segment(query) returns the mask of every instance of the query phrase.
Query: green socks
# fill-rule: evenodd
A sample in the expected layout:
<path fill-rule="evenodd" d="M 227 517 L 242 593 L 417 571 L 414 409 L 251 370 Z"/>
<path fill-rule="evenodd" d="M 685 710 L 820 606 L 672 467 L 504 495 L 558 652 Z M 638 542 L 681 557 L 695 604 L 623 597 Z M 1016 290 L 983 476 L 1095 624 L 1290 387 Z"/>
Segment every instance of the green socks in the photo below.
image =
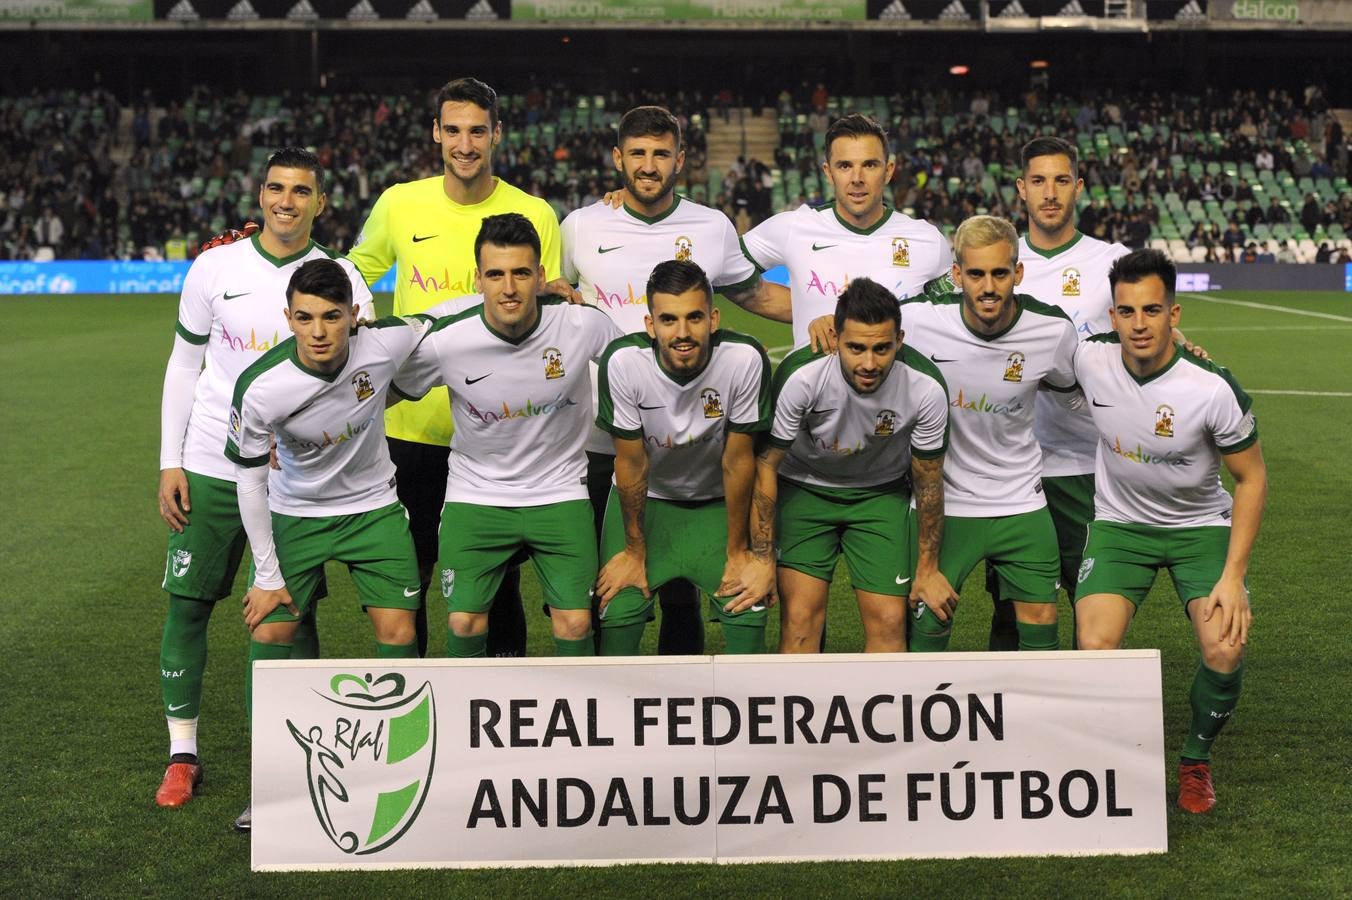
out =
<path fill-rule="evenodd" d="M 418 658 L 418 651 L 416 639 L 415 641 L 404 645 L 377 643 L 377 657 L 381 659 L 393 659 Z"/>
<path fill-rule="evenodd" d="M 1054 623 L 1048 624 L 1038 624 L 1017 622 L 1018 646 L 1018 651 L 1050 651 L 1057 650 L 1059 646 L 1058 624 Z"/>
<path fill-rule="evenodd" d="M 167 718 L 196 720 L 199 714 L 203 678 L 207 656 L 207 626 L 215 604 L 170 594 L 167 615 L 163 631 L 160 661 L 162 698 Z M 196 752 L 194 735 L 191 749 L 180 749 L 172 752 Z"/>
<path fill-rule="evenodd" d="M 1237 705 L 1241 690 L 1243 664 L 1232 673 L 1219 673 L 1211 670 L 1203 662 L 1198 668 L 1190 693 L 1192 715 L 1190 731 L 1182 753 L 1183 758 L 1199 760 L 1209 760 L 1213 742 L 1228 720 Z"/>
<path fill-rule="evenodd" d="M 590 657 L 595 655 L 593 634 L 589 633 L 582 638 L 575 640 L 564 639 L 557 636 L 554 637 L 555 649 L 555 655 L 561 657 Z"/>
<path fill-rule="evenodd" d="M 640 654 L 640 646 L 646 623 L 640 623 L 600 628 L 600 646 L 599 651 L 601 656 L 636 656 Z"/>
<path fill-rule="evenodd" d="M 320 659 L 320 644 L 316 618 L 318 604 L 317 600 L 312 602 L 308 611 L 304 613 L 298 621 L 292 642 L 292 659 Z"/>
<path fill-rule="evenodd" d="M 487 633 L 469 637 L 460 637 L 455 635 L 453 631 L 448 629 L 447 636 L 447 655 L 451 658 L 470 658 L 485 657 L 487 653 Z"/>
<path fill-rule="evenodd" d="M 909 648 L 910 652 L 941 652 L 947 649 L 951 635 L 952 621 L 943 622 L 926 606 L 919 617 L 912 616 Z"/>

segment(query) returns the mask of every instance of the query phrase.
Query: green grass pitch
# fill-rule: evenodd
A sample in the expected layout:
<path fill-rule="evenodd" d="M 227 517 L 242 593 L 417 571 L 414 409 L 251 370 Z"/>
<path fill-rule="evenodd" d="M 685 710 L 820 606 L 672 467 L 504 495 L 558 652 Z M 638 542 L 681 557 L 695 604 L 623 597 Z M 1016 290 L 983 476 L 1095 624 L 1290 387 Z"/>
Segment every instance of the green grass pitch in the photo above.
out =
<path fill-rule="evenodd" d="M 1215 767 L 1220 804 L 1209 817 L 1189 817 L 1170 807 L 1168 856 L 729 866 L 640 866 L 604 869 L 445 871 L 251 875 L 247 840 L 228 829 L 248 797 L 247 735 L 241 697 L 247 642 L 236 601 L 223 600 L 212 621 L 201 740 L 207 775 L 204 793 L 182 811 L 156 810 L 152 798 L 165 762 L 167 744 L 156 669 L 165 599 L 160 589 L 166 532 L 155 511 L 160 385 L 176 312 L 171 296 L 8 298 L 0 299 L 0 430 L 3 577 L 0 582 L 0 672 L 6 685 L 0 729 L 0 892 L 7 896 L 379 896 L 407 892 L 507 896 L 910 895 L 923 896 L 1345 896 L 1352 886 L 1346 830 L 1352 815 L 1352 721 L 1347 700 L 1351 606 L 1342 593 L 1352 582 L 1344 533 L 1352 501 L 1346 454 L 1352 439 L 1352 296 L 1341 294 L 1224 294 L 1220 297 L 1269 308 L 1184 296 L 1182 327 L 1253 391 L 1271 483 L 1268 511 L 1249 575 L 1256 615 L 1240 710 L 1217 744 Z M 1187 720 L 1186 692 L 1197 659 L 1188 627 L 1166 578 L 1161 579 L 1134 626 L 1129 645 L 1163 649 L 1166 751 L 1177 755 Z M 346 575 L 336 571 L 320 618 L 326 656 L 368 656 L 371 639 Z M 967 585 L 952 649 L 981 649 L 989 616 L 977 574 Z M 832 597 L 831 649 L 857 650 L 862 642 L 852 601 L 838 585 Z M 729 309 L 723 322 L 783 349 L 789 333 Z M 533 575 L 526 569 L 532 653 L 551 650 Z M 444 653 L 444 619 L 433 633 L 433 651 Z M 722 647 L 717 625 L 709 627 L 709 649 Z"/>

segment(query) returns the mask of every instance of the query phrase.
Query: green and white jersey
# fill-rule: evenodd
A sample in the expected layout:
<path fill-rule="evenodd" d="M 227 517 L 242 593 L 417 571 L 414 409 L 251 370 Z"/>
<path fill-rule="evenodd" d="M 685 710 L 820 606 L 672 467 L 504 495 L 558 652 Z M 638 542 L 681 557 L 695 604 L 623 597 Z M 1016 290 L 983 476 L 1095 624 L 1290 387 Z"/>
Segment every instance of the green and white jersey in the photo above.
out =
<path fill-rule="evenodd" d="M 920 293 L 928 281 L 939 276 L 952 265 L 951 244 L 938 228 L 926 221 L 916 219 L 886 208 L 881 219 L 868 229 L 858 229 L 844 222 L 831 204 L 821 208 L 803 207 L 775 215 L 745 234 L 742 242 L 747 255 L 761 271 L 781 264 L 788 268 L 792 307 L 794 347 L 809 345 L 808 326 L 816 318 L 834 313 L 838 297 L 853 279 L 864 275 L 889 289 L 899 300 Z"/>
<path fill-rule="evenodd" d="M 1176 345 L 1175 357 L 1162 371 L 1140 379 L 1126 368 L 1118 335 L 1104 333 L 1079 344 L 1075 359 L 1075 373 L 1086 396 L 1099 439 L 1096 471 L 1095 520 L 1164 527 L 1229 526 L 1233 502 L 1220 481 L 1220 455 L 1242 451 L 1259 439 L 1251 401 L 1226 368 L 1196 358 Z"/>
<path fill-rule="evenodd" d="M 598 426 L 614 436 L 643 440 L 649 461 L 648 496 L 665 500 L 698 501 L 724 497 L 722 455 L 727 432 L 755 433 L 769 430 L 771 422 L 771 379 L 769 359 L 761 345 L 751 337 L 720 328 L 711 335 L 711 359 L 701 372 L 683 377 L 665 370 L 653 340 L 645 334 L 630 334 L 610 344 L 600 362 Z"/>
<path fill-rule="evenodd" d="M 932 459 L 944 453 L 948 440 L 948 392 L 942 375 L 932 362 L 904 345 L 886 379 L 872 394 L 860 394 L 847 380 L 837 356 L 803 348 L 791 354 L 782 362 L 774 377 L 774 418 L 769 441 L 788 453 L 780 468 L 780 476 L 795 482 L 823 488 L 850 491 L 882 490 L 898 482 L 908 473 L 912 455 Z"/>
<path fill-rule="evenodd" d="M 569 304 L 557 297 L 540 298 L 540 315 L 534 328 L 517 339 L 508 338 L 493 330 L 484 317 L 482 302 L 455 315 L 440 318 L 396 379 L 394 390 L 403 397 L 417 398 L 440 384 L 449 387 L 453 426 L 445 501 L 504 507 L 528 507 L 587 498 L 584 445 L 592 424 L 590 364 L 621 334 L 608 317 L 592 307 Z"/>
<path fill-rule="evenodd" d="M 1112 330 L 1108 312 L 1113 302 L 1107 274 L 1115 259 L 1131 251 L 1122 244 L 1109 243 L 1078 233 L 1064 246 L 1047 251 L 1032 247 L 1026 235 L 1021 239 L 1019 257 L 1024 265 L 1024 275 L 1019 290 L 1045 303 L 1059 307 L 1070 317 L 1080 340 Z M 1046 476 L 1084 475 L 1094 471 L 1097 435 L 1087 409 L 1067 409 L 1053 397 L 1045 395 L 1036 400 L 1035 432 L 1043 450 L 1043 469 Z"/>
<path fill-rule="evenodd" d="M 355 266 L 312 240 L 303 250 L 281 259 L 266 252 L 255 234 L 251 239 L 216 248 L 199 256 L 190 267 L 180 296 L 176 334 L 185 341 L 205 347 L 204 367 L 197 381 L 185 432 L 181 437 L 181 466 L 197 473 L 234 482 L 234 468 L 222 453 L 231 401 L 237 379 L 246 368 L 291 336 L 283 313 L 286 308 L 285 290 L 294 270 L 309 259 L 334 258 L 348 273 L 360 318 L 374 317 L 371 294 Z M 171 456 L 175 436 L 165 434 L 161 454 Z M 162 467 L 173 460 L 161 458 Z"/>
<path fill-rule="evenodd" d="M 1078 340 L 1069 318 L 1060 310 L 1021 294 L 1014 295 L 1017 311 L 1009 328 L 988 338 L 970 329 L 962 317 L 963 296 L 957 293 L 934 297 L 919 297 L 902 303 L 905 344 L 938 366 L 950 393 L 950 446 L 944 461 L 945 514 L 954 516 L 977 517 L 1006 516 L 1038 510 L 1046 505 L 1040 482 L 1042 454 L 1034 434 L 1034 403 L 1040 386 L 1067 392 L 1075 390 L 1073 359 Z"/>
<path fill-rule="evenodd" d="M 338 371 L 327 374 L 307 368 L 298 357 L 295 338 L 287 339 L 243 371 L 234 389 L 224 456 L 238 465 L 252 467 L 268 465 L 271 439 L 275 435 L 280 467 L 269 478 L 269 509 L 280 514 L 305 517 L 345 515 L 371 511 L 396 502 L 395 469 L 389 457 L 384 428 L 385 400 L 395 374 L 431 327 L 427 320 L 390 317 L 352 330 L 347 361 Z"/>

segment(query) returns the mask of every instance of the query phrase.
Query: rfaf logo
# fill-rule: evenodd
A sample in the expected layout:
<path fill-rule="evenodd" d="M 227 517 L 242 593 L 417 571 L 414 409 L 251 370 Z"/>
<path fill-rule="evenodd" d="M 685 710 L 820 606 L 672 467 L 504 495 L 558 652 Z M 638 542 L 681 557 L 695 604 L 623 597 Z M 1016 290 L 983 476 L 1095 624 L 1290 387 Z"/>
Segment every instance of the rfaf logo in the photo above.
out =
<path fill-rule="evenodd" d="M 426 798 L 432 774 L 436 748 L 436 718 L 434 696 L 429 682 L 407 695 L 403 674 L 389 673 L 379 676 L 342 673 L 331 678 L 328 693 L 316 692 L 329 705 L 329 711 L 300 722 L 288 719 L 286 725 L 303 754 L 309 793 L 319 825 L 337 848 L 350 855 L 374 854 L 397 841 L 415 821 Z"/>

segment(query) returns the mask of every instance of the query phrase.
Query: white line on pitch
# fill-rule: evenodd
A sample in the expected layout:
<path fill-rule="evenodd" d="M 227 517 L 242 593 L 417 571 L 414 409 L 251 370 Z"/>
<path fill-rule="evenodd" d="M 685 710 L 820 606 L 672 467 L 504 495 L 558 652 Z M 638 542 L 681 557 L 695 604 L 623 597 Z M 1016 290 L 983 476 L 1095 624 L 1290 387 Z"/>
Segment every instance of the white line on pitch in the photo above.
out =
<path fill-rule="evenodd" d="M 1341 397 L 1343 398 L 1352 397 L 1352 392 L 1326 392 L 1295 390 L 1251 390 L 1246 393 L 1261 395 L 1283 395 L 1317 397 Z"/>
<path fill-rule="evenodd" d="M 1345 330 L 1352 329 L 1352 325 L 1319 325 L 1245 326 L 1216 326 L 1188 325 L 1185 330 L 1189 333 L 1194 331 L 1201 332 L 1257 332 L 1280 331 L 1312 331 Z"/>
<path fill-rule="evenodd" d="M 787 355 L 793 348 L 793 344 L 768 348 L 766 351 L 767 355 L 772 361 L 777 362 L 782 361 L 783 357 Z"/>
<path fill-rule="evenodd" d="M 1208 302 L 1245 307 L 1337 321 L 1352 323 L 1352 317 L 1341 316 L 1337 315 L 1276 305 L 1239 300 L 1196 293 L 1187 293 L 1181 295 L 1189 298 L 1203 300 Z"/>

